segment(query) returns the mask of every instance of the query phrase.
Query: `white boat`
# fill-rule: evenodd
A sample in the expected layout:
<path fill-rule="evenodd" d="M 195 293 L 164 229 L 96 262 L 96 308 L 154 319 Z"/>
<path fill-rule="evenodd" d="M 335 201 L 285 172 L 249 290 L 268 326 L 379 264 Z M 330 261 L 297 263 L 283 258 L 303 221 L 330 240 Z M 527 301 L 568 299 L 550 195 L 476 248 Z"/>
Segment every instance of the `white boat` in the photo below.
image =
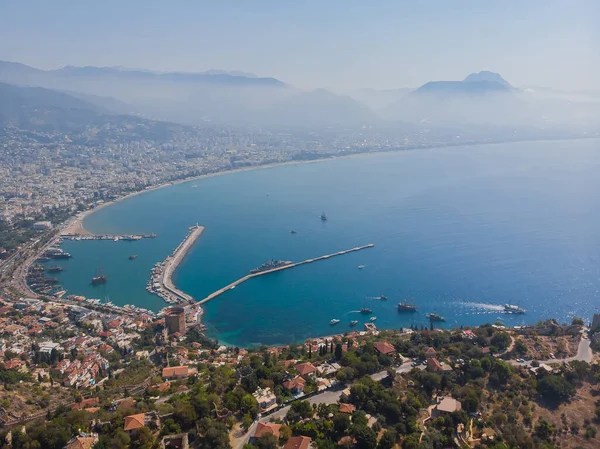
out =
<path fill-rule="evenodd" d="M 362 269 L 365 268 L 365 265 L 360 265 L 359 264 L 358 269 Z"/>
<path fill-rule="evenodd" d="M 332 319 L 330 322 L 331 325 L 334 325 L 339 323 L 341 321 L 338 319 Z"/>
<path fill-rule="evenodd" d="M 370 318 L 370 321 L 373 322 L 378 318 L 375 316 L 374 316 Z"/>

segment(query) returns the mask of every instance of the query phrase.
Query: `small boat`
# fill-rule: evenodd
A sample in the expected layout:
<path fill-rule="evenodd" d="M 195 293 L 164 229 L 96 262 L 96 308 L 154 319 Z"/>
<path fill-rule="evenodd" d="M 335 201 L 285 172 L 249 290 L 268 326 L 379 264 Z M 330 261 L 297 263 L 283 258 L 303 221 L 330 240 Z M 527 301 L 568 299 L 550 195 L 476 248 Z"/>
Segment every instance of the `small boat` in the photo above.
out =
<path fill-rule="evenodd" d="M 371 309 L 367 307 L 364 307 L 360 309 L 360 313 L 367 314 L 372 313 L 372 310 Z"/>
<path fill-rule="evenodd" d="M 133 260 L 137 258 L 137 255 L 130 255 L 129 258 L 129 260 Z"/>
<path fill-rule="evenodd" d="M 374 316 L 370 318 L 370 321 L 373 322 L 378 318 L 375 316 Z"/>
<path fill-rule="evenodd" d="M 416 312 L 417 308 L 417 307 L 412 300 L 408 301 L 403 301 L 398 303 L 397 307 L 398 311 L 403 312 Z"/>
<path fill-rule="evenodd" d="M 294 230 L 290 230 L 291 235 L 292 234 L 296 234 L 297 232 Z"/>
<path fill-rule="evenodd" d="M 331 325 L 334 325 L 339 323 L 341 321 L 338 319 L 332 319 L 330 322 Z"/>
<path fill-rule="evenodd" d="M 435 313 L 429 313 L 425 316 L 432 321 L 437 321 L 441 322 L 445 321 L 445 318 L 442 316 Z"/>
<path fill-rule="evenodd" d="M 356 326 L 354 325 L 358 324 L 358 320 L 354 320 L 350 322 L 350 326 Z"/>
<path fill-rule="evenodd" d="M 523 314 L 526 312 L 525 309 L 522 308 L 516 305 L 506 304 L 504 306 L 504 311 L 507 313 L 519 314 Z"/>
<path fill-rule="evenodd" d="M 365 265 L 360 265 L 356 268 L 361 269 L 365 268 Z"/>
<path fill-rule="evenodd" d="M 235 285 L 231 287 L 230 290 L 236 289 L 235 288 L 236 286 Z"/>
<path fill-rule="evenodd" d="M 378 298 L 381 300 L 386 300 L 388 299 L 387 296 L 383 295 L 382 295 Z"/>
<path fill-rule="evenodd" d="M 325 213 L 323 212 L 320 216 L 321 221 L 327 221 L 327 217 Z"/>

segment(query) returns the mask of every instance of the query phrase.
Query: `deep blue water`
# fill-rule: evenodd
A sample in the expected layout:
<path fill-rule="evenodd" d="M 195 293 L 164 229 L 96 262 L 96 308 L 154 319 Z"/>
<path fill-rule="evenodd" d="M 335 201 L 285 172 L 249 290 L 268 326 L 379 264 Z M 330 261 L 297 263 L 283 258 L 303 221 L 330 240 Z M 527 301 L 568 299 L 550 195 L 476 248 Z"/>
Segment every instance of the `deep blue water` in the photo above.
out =
<path fill-rule="evenodd" d="M 144 290 L 151 266 L 169 254 L 185 236 L 188 227 L 198 222 L 207 228 L 174 275 L 175 284 L 198 299 L 241 277 L 266 260 L 273 258 L 297 261 L 373 242 L 374 248 L 256 278 L 206 304 L 205 318 L 210 336 L 234 345 L 281 344 L 346 330 L 351 319 L 368 320 L 355 311 L 366 305 L 373 309 L 379 329 L 428 323 L 424 314 L 432 311 L 446 316 L 445 328 L 501 320 L 511 326 L 553 316 L 566 322 L 573 314 L 587 318 L 600 308 L 600 146 L 598 140 L 534 142 L 388 153 L 232 174 L 190 182 L 142 194 L 96 212 L 84 222 L 91 232 L 113 233 L 156 232 L 158 238 L 139 242 L 66 242 L 63 247 L 75 256 L 64 264 L 68 271 L 59 274 L 69 292 L 102 298 L 107 295 L 117 304 L 131 303 L 160 310 L 165 304 Z M 412 296 L 420 311 L 411 315 L 397 313 L 396 302 Z M 103 267 L 109 280 L 105 287 L 93 287 L 88 284 L 97 267 Z M 500 305 L 508 302 L 521 305 L 528 313 L 518 316 L 502 314 Z M 330 220 L 322 223 L 318 216 L 325 210 Z M 338 317 L 342 322 L 332 328 L 328 321 Z M 386 294 L 388 301 L 365 299 Z M 129 254 L 139 254 L 135 261 L 128 261 Z"/>

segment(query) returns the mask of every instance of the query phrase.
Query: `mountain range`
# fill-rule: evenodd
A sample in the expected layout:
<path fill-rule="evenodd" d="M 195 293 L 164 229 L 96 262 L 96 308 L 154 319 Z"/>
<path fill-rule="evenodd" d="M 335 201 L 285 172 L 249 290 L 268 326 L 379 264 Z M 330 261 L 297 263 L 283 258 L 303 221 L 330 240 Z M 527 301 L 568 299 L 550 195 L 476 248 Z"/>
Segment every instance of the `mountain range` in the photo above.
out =
<path fill-rule="evenodd" d="M 323 127 L 353 127 L 365 125 L 392 125 L 399 122 L 437 126 L 478 126 L 482 125 L 525 126 L 544 126 L 548 124 L 594 124 L 599 122 L 600 108 L 597 101 L 582 103 L 528 90 L 517 89 L 497 73 L 486 71 L 471 74 L 460 81 L 430 81 L 415 89 L 400 89 L 388 90 L 362 89 L 341 95 L 322 89 L 306 92 L 273 77 L 260 77 L 246 72 L 214 70 L 199 73 L 159 72 L 118 67 L 80 67 L 68 66 L 54 70 L 42 70 L 19 63 L 0 61 L 0 82 L 26 87 L 41 87 L 83 102 L 74 104 L 95 106 L 88 111 L 123 114 L 132 114 L 152 119 L 193 125 L 212 123 L 230 125 Z M 17 113 L 8 113 L 7 106 L 2 109 L 5 122 L 20 120 Z M 74 106 L 65 115 L 67 122 L 73 121 Z M 31 91 L 31 95 L 36 92 L 46 99 L 52 98 L 48 92 Z M 58 118 L 60 108 L 53 111 Z M 0 95 L 8 95 L 5 88 Z"/>

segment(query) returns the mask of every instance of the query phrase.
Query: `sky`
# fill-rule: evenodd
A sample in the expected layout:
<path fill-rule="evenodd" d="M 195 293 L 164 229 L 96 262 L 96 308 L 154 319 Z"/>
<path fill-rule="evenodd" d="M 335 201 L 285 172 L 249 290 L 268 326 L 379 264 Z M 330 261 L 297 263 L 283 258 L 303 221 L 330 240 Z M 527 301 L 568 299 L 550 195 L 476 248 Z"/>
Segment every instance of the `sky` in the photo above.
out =
<path fill-rule="evenodd" d="M 29 0 L 0 0 L 0 60 L 14 61 L 45 69 L 58 68 L 67 65 L 121 66 L 166 71 L 202 71 L 210 69 L 239 70 L 277 78 L 300 88 L 354 89 L 359 88 L 389 89 L 418 86 L 432 80 L 460 80 L 473 71 L 494 70 L 515 86 L 541 86 L 567 90 L 600 90 L 600 0 L 504 0 L 356 1 L 350 0 L 254 1 L 108 0 L 97 1 Z"/>

